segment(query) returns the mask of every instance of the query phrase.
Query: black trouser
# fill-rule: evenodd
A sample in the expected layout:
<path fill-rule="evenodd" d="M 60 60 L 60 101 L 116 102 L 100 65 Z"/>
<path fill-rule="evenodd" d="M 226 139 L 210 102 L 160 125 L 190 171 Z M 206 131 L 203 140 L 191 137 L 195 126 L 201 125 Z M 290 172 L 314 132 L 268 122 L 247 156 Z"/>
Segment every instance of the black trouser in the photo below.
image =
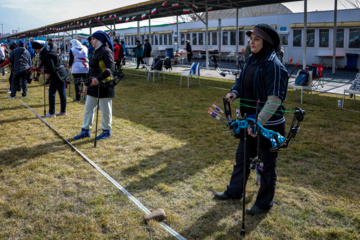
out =
<path fill-rule="evenodd" d="M 277 177 L 276 164 L 278 153 L 270 151 L 270 142 L 268 141 L 266 145 L 261 141 L 259 153 L 259 157 L 264 164 L 263 171 L 258 171 L 261 176 L 260 181 L 260 187 L 258 191 L 257 197 L 254 205 L 261 209 L 268 209 L 272 207 Z M 227 187 L 225 194 L 233 198 L 242 198 L 243 194 L 243 184 L 244 178 L 243 174 L 244 166 L 244 141 L 245 140 L 241 139 L 238 146 L 236 153 L 236 164 L 234 165 L 230 183 Z M 250 136 L 247 137 L 246 152 L 246 172 L 245 181 L 247 181 L 250 174 L 250 162 L 249 158 L 254 158 L 257 154 L 257 139 Z M 281 124 L 274 127 L 275 131 L 283 135 L 285 130 L 285 124 Z"/>
<path fill-rule="evenodd" d="M 115 61 L 115 71 L 118 71 L 120 69 L 121 59 L 119 59 Z"/>
<path fill-rule="evenodd" d="M 83 73 L 84 74 L 73 74 L 75 88 L 76 100 L 79 101 L 81 100 L 81 92 L 84 90 L 82 89 L 81 88 L 81 82 L 84 82 L 86 78 L 87 74 Z"/>
<path fill-rule="evenodd" d="M 192 54 L 187 54 L 187 59 L 189 65 L 191 62 Z"/>
<path fill-rule="evenodd" d="M 144 64 L 143 57 L 137 57 L 137 68 L 139 68 L 140 63 Z"/>
<path fill-rule="evenodd" d="M 4 68 L 5 67 L 1 68 L 2 75 L 4 76 L 5 74 L 5 69 Z M 4 61 L 5 60 L 0 60 L 0 64 L 2 64 Z"/>
<path fill-rule="evenodd" d="M 56 91 L 58 91 L 60 99 L 61 107 L 61 112 L 66 112 L 66 98 L 65 83 L 58 77 L 56 73 L 52 73 L 50 76 L 49 93 L 49 113 L 52 115 L 56 114 L 55 113 L 55 97 Z"/>
<path fill-rule="evenodd" d="M 14 73 L 13 76 L 11 84 L 11 97 L 15 97 L 16 95 L 16 91 L 20 91 L 21 90 L 20 87 L 21 86 L 23 90 L 22 96 L 26 96 L 27 92 L 27 79 L 28 75 L 26 71 L 20 71 L 22 72 Z"/>

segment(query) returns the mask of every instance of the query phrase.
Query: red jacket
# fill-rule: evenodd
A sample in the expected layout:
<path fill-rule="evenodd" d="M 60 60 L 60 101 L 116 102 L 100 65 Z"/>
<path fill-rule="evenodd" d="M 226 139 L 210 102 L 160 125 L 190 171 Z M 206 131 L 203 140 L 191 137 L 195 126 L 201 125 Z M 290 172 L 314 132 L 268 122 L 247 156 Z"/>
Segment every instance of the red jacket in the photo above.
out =
<path fill-rule="evenodd" d="M 114 47 L 114 59 L 115 61 L 118 60 L 119 53 L 120 49 L 119 44 L 116 44 Z"/>
<path fill-rule="evenodd" d="M 117 60 L 121 60 L 124 56 L 124 50 L 122 46 L 123 45 L 117 44 L 114 47 L 114 58 L 115 62 Z"/>

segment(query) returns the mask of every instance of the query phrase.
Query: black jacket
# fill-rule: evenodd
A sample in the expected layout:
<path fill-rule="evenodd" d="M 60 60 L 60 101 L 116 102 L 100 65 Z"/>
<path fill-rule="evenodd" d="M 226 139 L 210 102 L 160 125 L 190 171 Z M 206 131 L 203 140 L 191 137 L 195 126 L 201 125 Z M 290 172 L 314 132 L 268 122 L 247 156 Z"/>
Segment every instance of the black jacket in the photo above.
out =
<path fill-rule="evenodd" d="M 50 79 L 54 79 L 58 78 L 58 79 L 63 81 L 67 81 L 69 74 L 58 55 L 55 49 L 51 50 L 50 49 L 46 47 L 44 48 L 43 48 L 39 56 L 40 58 L 40 68 L 43 67 L 45 68 L 45 73 L 50 74 Z"/>
<path fill-rule="evenodd" d="M 144 57 L 150 57 L 152 49 L 151 45 L 149 44 L 151 43 L 146 43 L 148 44 L 144 44 Z"/>
<path fill-rule="evenodd" d="M 99 92 L 100 94 L 99 98 L 112 98 L 115 96 L 114 91 L 114 86 L 105 83 L 114 79 L 112 75 L 114 71 L 115 67 L 114 60 L 114 54 L 110 48 L 105 45 L 103 45 L 97 49 L 93 52 L 92 56 L 89 62 L 89 80 L 92 78 L 96 78 L 100 83 L 96 86 L 90 86 L 91 81 L 88 82 L 87 87 L 88 85 L 87 95 L 94 97 L 98 97 L 98 86 L 100 86 Z"/>
<path fill-rule="evenodd" d="M 13 67 L 14 67 L 14 73 L 18 73 L 23 71 L 31 67 L 32 65 L 32 63 L 29 51 L 27 50 L 23 47 L 19 47 L 15 49 L 14 49 L 11 54 L 10 57 L 10 62 Z"/>

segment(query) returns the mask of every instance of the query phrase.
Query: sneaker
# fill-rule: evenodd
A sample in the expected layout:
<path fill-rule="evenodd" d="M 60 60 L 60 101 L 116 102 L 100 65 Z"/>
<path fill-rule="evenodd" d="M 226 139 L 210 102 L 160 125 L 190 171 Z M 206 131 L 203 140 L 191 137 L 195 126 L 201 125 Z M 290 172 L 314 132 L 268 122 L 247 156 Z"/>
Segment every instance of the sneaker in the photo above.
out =
<path fill-rule="evenodd" d="M 12 99 L 16 97 L 9 96 L 8 99 Z"/>
<path fill-rule="evenodd" d="M 227 200 L 231 198 L 230 196 L 229 198 L 229 196 L 224 193 L 226 192 L 217 192 L 219 193 L 215 193 L 214 198 L 220 200 Z"/>
<path fill-rule="evenodd" d="M 259 208 L 254 205 L 250 208 L 246 209 L 246 214 L 251 215 L 256 215 L 267 212 L 269 210 L 264 210 Z"/>
<path fill-rule="evenodd" d="M 137 69 L 139 69 L 139 67 L 134 68 Z"/>
<path fill-rule="evenodd" d="M 233 199 L 237 199 L 235 198 L 234 198 L 230 196 L 229 196 L 224 192 L 217 192 L 219 193 L 215 193 L 214 198 L 218 200 L 224 200 Z"/>
<path fill-rule="evenodd" d="M 23 93 L 22 96 L 22 97 L 26 97 L 27 95 Z"/>
<path fill-rule="evenodd" d="M 73 102 L 77 102 L 80 103 L 82 101 L 80 100 L 75 100 L 77 99 L 73 100 Z"/>
<path fill-rule="evenodd" d="M 55 114 L 51 115 L 53 114 L 48 113 L 43 117 L 48 118 L 54 118 L 57 116 Z"/>
<path fill-rule="evenodd" d="M 111 130 L 103 130 L 103 131 L 100 135 L 96 137 L 96 141 L 97 140 L 105 139 L 111 137 Z"/>
<path fill-rule="evenodd" d="M 68 114 L 65 112 L 59 111 L 61 112 L 59 112 L 55 115 L 60 116 L 65 116 Z"/>
<path fill-rule="evenodd" d="M 80 134 L 77 135 L 72 139 L 77 140 L 87 137 L 91 137 L 90 131 L 91 130 L 87 129 L 82 128 Z"/>

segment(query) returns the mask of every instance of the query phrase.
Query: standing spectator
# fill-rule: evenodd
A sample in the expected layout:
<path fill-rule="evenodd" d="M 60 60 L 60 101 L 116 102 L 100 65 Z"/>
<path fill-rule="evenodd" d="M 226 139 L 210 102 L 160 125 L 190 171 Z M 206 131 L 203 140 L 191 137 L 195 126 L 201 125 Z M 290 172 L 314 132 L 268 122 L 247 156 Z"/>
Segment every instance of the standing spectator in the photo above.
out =
<path fill-rule="evenodd" d="M 128 55 L 125 43 L 124 41 L 121 41 L 121 44 L 124 50 L 124 55 Z"/>
<path fill-rule="evenodd" d="M 244 60 L 246 60 L 252 53 L 251 54 L 250 40 L 249 40 L 247 45 L 245 49 L 244 56 Z"/>
<path fill-rule="evenodd" d="M 18 48 L 17 48 L 12 52 L 11 53 L 10 58 L 10 62 L 13 67 L 13 77 L 11 87 L 11 93 L 9 97 L 7 98 L 14 98 L 19 87 L 21 84 L 23 91 L 22 96 L 26 98 L 27 92 L 27 80 L 29 68 L 32 67 L 32 63 L 31 58 L 29 51 L 25 49 L 24 42 L 20 40 L 18 44 Z"/>
<path fill-rule="evenodd" d="M 151 45 L 146 38 L 144 41 L 144 56 L 145 58 L 149 58 L 151 55 L 152 49 Z"/>
<path fill-rule="evenodd" d="M 92 46 L 91 41 L 91 37 L 89 37 L 88 40 L 90 44 L 89 43 L 88 54 L 89 61 L 91 58 L 92 54 L 95 50 L 96 49 Z"/>
<path fill-rule="evenodd" d="M 1 65 L 4 61 L 5 63 L 5 50 L 2 45 L 1 43 L 0 45 L 0 63 Z M 2 73 L 3 77 L 5 75 L 5 71 L 4 68 L 1 68 Z"/>
<path fill-rule="evenodd" d="M 50 38 L 48 38 L 47 41 L 48 50 L 56 49 L 56 45 L 54 44 L 52 39 Z"/>
<path fill-rule="evenodd" d="M 10 63 L 10 57 L 8 57 L 8 59 L 3 62 L 0 66 L 0 68 L 2 68 L 9 64 L 10 72 L 9 81 L 9 85 L 11 89 L 12 78 L 13 76 L 13 67 Z M 16 43 L 12 43 L 9 47 L 9 51 L 11 56 L 11 52 L 16 48 L 17 48 L 17 44 Z M 11 91 L 7 92 L 10 93 L 11 93 Z"/>
<path fill-rule="evenodd" d="M 95 51 L 89 63 L 89 75 L 91 82 L 84 88 L 87 93 L 83 123 L 80 134 L 74 137 L 74 140 L 78 140 L 87 137 L 91 137 L 90 132 L 93 122 L 95 111 L 100 106 L 101 114 L 101 119 L 103 132 L 95 139 L 99 140 L 111 137 L 112 109 L 112 99 L 115 96 L 114 85 L 108 83 L 113 80 L 112 76 L 115 67 L 114 62 L 114 53 L 112 39 L 104 32 L 99 30 L 92 34 L 92 38 L 91 43 L 95 49 Z"/>
<path fill-rule="evenodd" d="M 73 76 L 74 80 L 75 88 L 76 100 L 75 98 L 76 103 L 81 101 L 81 94 L 82 90 L 81 88 L 81 84 L 82 80 L 84 82 L 87 76 L 87 74 L 89 70 L 89 66 L 88 51 L 87 47 L 81 44 L 78 40 L 74 39 L 73 38 L 70 42 L 72 46 L 71 50 L 70 51 L 69 63 L 69 67 L 71 67 L 71 72 Z"/>
<path fill-rule="evenodd" d="M 138 39 L 137 41 L 136 39 L 136 43 L 137 47 L 135 47 L 134 52 L 135 50 L 134 57 L 138 58 L 137 59 L 137 65 L 136 69 L 140 69 L 139 68 L 140 63 L 144 64 L 143 58 L 144 54 L 144 51 L 143 46 Z"/>
<path fill-rule="evenodd" d="M 115 65 L 116 68 L 114 69 L 117 70 L 120 68 L 121 61 L 124 55 L 124 51 L 122 45 L 119 44 L 119 40 L 117 39 L 115 39 L 114 42 L 114 49 Z"/>
<path fill-rule="evenodd" d="M 188 40 L 186 40 L 186 44 L 187 58 L 188 64 L 192 63 L 191 62 L 191 59 L 193 55 L 192 50 L 192 46 L 191 48 L 190 41 Z"/>
<path fill-rule="evenodd" d="M 32 60 L 35 56 L 35 52 L 33 48 L 32 47 L 31 43 L 29 42 L 27 42 L 26 44 L 26 48 L 29 52 Z"/>
<path fill-rule="evenodd" d="M 32 46 L 35 52 L 39 54 L 40 62 L 40 68 L 44 68 L 42 72 L 46 74 L 46 80 L 50 81 L 49 88 L 49 112 L 43 117 L 52 117 L 50 118 L 56 117 L 55 112 L 55 98 L 56 92 L 57 90 L 60 98 L 61 110 L 57 115 L 67 115 L 66 110 L 66 101 L 65 82 L 68 81 L 68 72 L 65 68 L 55 49 L 50 50 L 48 47 L 44 47 L 42 43 L 38 42 L 33 42 Z"/>

